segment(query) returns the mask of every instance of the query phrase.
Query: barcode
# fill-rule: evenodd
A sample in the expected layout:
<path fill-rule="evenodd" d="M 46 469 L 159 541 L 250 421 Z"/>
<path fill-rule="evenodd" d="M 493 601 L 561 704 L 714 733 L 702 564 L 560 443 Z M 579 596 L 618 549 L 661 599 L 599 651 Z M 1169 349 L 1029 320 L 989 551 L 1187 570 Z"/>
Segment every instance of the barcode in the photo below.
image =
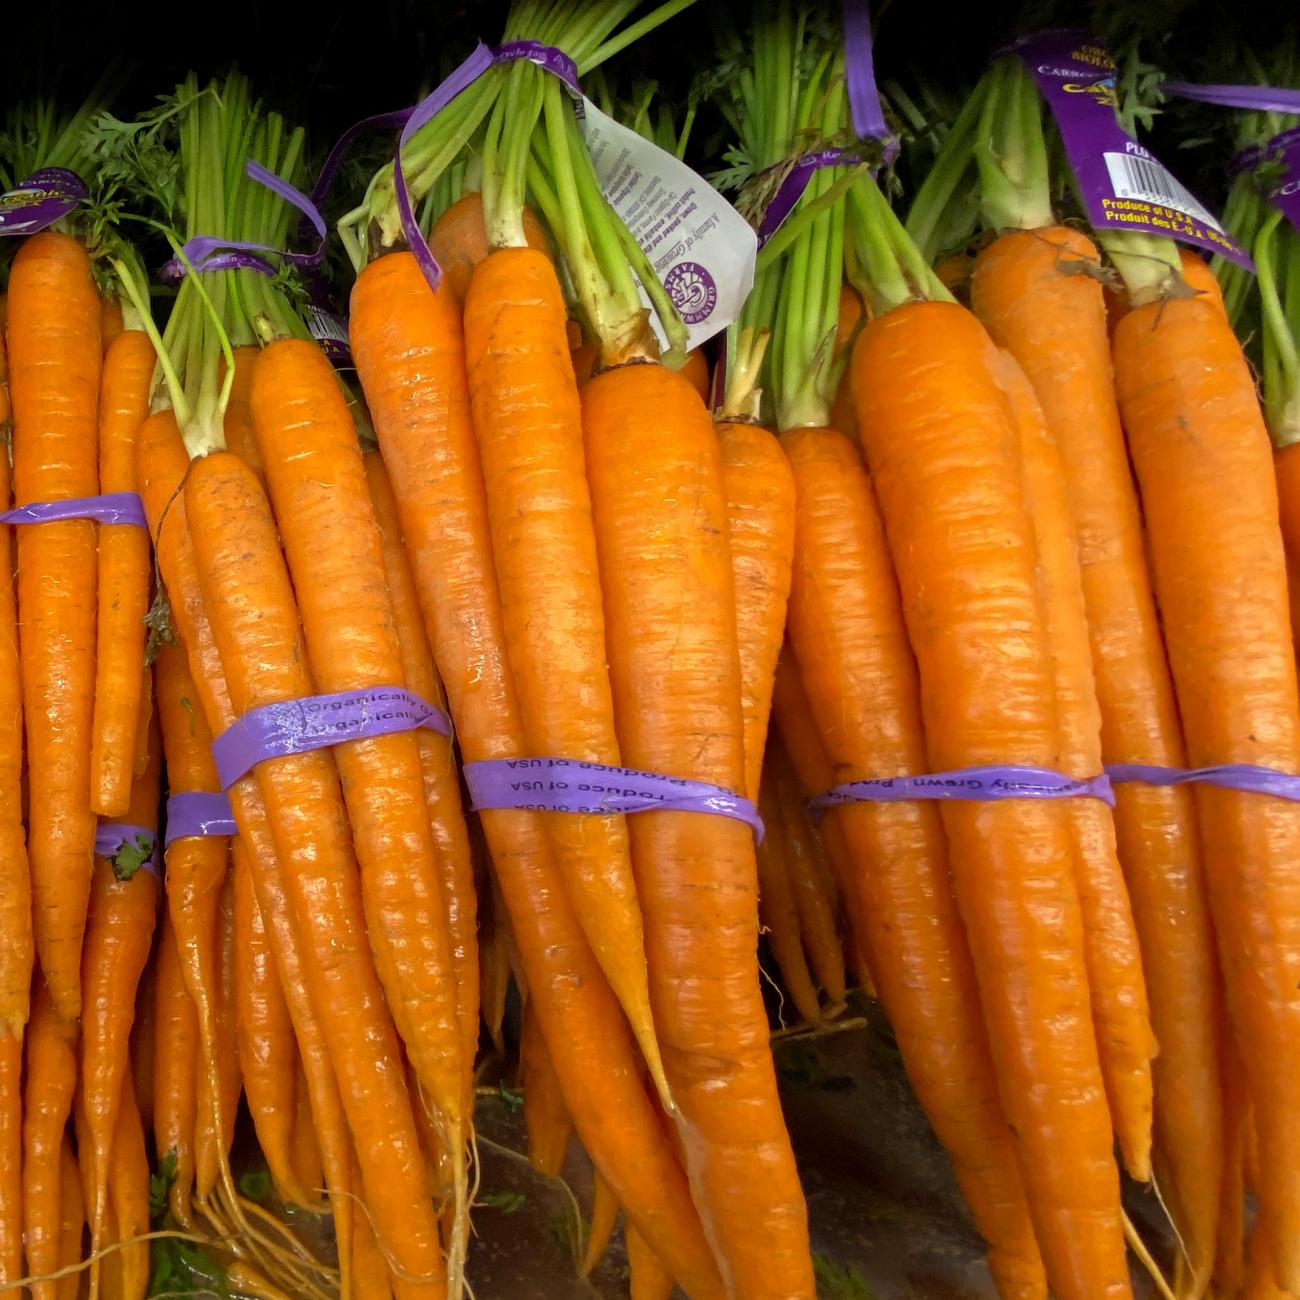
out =
<path fill-rule="evenodd" d="M 350 342 L 345 323 L 335 316 L 308 305 L 305 313 L 307 326 L 312 337 L 318 341 L 330 340 L 346 345 Z"/>
<path fill-rule="evenodd" d="M 1141 200 L 1169 207 L 1193 218 L 1222 235 L 1223 228 L 1207 209 L 1161 164 L 1153 159 L 1145 159 L 1117 152 L 1104 152 L 1104 158 L 1116 198 Z"/>

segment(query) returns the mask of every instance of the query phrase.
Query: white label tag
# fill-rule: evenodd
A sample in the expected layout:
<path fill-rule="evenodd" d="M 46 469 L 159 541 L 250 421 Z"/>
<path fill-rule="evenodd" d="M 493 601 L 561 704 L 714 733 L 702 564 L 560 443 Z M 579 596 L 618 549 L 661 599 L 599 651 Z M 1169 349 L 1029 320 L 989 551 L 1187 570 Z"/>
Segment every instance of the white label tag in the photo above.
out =
<path fill-rule="evenodd" d="M 1135 199 L 1169 207 L 1200 222 L 1222 235 L 1223 227 L 1203 205 L 1156 159 L 1144 151 L 1142 156 L 1106 151 L 1103 156 L 1116 198 Z"/>
<path fill-rule="evenodd" d="M 592 162 L 605 197 L 647 255 L 687 327 L 687 348 L 695 348 L 728 326 L 737 317 L 753 283 L 758 242 L 756 232 L 717 190 L 676 157 L 613 120 L 584 98 L 582 105 L 582 124 Z M 650 318 L 662 345 L 667 343 L 653 311 Z"/>

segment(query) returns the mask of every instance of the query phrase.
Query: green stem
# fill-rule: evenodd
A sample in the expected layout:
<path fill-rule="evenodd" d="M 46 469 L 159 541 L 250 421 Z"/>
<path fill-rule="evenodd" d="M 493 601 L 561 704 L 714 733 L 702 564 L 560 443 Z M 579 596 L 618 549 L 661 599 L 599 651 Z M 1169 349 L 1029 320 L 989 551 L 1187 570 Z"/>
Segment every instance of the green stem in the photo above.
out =
<path fill-rule="evenodd" d="M 1284 222 L 1283 213 L 1274 207 L 1261 225 L 1252 250 L 1256 264 L 1263 328 L 1263 394 L 1268 426 L 1276 444 L 1281 447 L 1300 440 L 1300 347 L 1297 342 L 1297 326 L 1300 322 L 1300 299 L 1294 295 L 1300 283 L 1300 236 Z"/>
<path fill-rule="evenodd" d="M 1095 230 L 1097 241 L 1106 251 L 1123 281 L 1132 307 L 1142 306 L 1174 292 L 1181 282 L 1181 263 L 1176 243 L 1167 238 L 1136 231 L 1101 228 Z"/>
<path fill-rule="evenodd" d="M 981 187 L 981 209 L 986 224 L 995 231 L 1014 229 L 1035 229 L 1053 225 L 1048 158 L 1042 123 L 1042 111 L 1037 87 L 1019 57 L 1008 55 L 999 60 L 985 77 L 989 84 L 980 115 L 975 152 Z"/>
<path fill-rule="evenodd" d="M 947 133 L 937 156 L 915 196 L 906 219 L 905 228 L 927 261 L 934 263 L 941 254 L 966 244 L 974 233 L 976 224 L 976 207 L 972 201 L 974 158 L 977 134 L 991 82 L 986 75 L 967 99 Z"/>

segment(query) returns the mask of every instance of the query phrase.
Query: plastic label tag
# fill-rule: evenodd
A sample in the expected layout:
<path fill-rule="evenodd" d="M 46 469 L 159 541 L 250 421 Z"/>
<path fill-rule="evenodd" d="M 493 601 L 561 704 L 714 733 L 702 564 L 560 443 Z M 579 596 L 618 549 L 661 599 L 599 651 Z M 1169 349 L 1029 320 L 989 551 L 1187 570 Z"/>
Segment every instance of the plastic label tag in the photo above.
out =
<path fill-rule="evenodd" d="M 69 213 L 87 198 L 87 189 L 83 181 L 72 171 L 61 168 L 44 168 L 34 172 L 10 190 L 0 195 L 0 236 L 22 236 L 37 233 Z"/>
<path fill-rule="evenodd" d="M 1269 189 L 1268 198 L 1283 214 L 1293 227 L 1300 231 L 1300 126 L 1274 137 L 1265 147 L 1266 156 L 1274 158 L 1282 165 L 1282 174 Z"/>
<path fill-rule="evenodd" d="M 1129 230 L 1174 239 L 1220 255 L 1253 270 L 1251 258 L 1224 230 L 1221 224 L 1154 156 L 1121 126 L 1116 115 L 1115 63 L 1100 41 L 1081 30 L 1056 30 L 1021 38 L 1011 48 L 1029 69 L 1055 118 L 1091 224 L 1096 228 Z"/>

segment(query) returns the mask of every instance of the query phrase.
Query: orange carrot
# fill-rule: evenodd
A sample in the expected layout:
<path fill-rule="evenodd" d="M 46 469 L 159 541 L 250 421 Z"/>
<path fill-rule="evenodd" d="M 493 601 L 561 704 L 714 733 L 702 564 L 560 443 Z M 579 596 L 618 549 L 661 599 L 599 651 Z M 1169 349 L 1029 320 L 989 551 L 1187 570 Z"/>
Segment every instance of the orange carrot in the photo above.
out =
<path fill-rule="evenodd" d="M 216 1072 L 203 1071 L 198 1078 L 196 1136 L 196 1191 L 200 1200 L 207 1200 L 220 1177 L 225 1177 L 242 1087 L 236 1017 L 235 966 L 244 959 L 236 954 L 233 906 L 233 879 L 228 872 L 220 896 L 215 920 L 214 951 L 216 966 L 213 992 L 214 1032 L 216 1047 Z"/>
<path fill-rule="evenodd" d="M 469 191 L 448 207 L 439 217 L 430 236 L 429 245 L 442 271 L 444 280 L 458 303 L 464 303 L 475 267 L 487 257 L 490 250 L 485 222 L 482 195 L 477 191 Z M 550 242 L 543 226 L 532 211 L 526 208 L 522 212 L 524 236 L 529 247 L 549 256 Z"/>
<path fill-rule="evenodd" d="M 99 331 L 102 341 L 102 347 L 105 354 L 124 329 L 124 315 L 120 301 L 115 298 L 104 297 L 100 300 Z"/>
<path fill-rule="evenodd" d="M 583 392 L 583 426 L 609 639 L 610 670 L 623 759 L 636 769 L 690 778 L 739 792 L 745 787 L 746 761 L 735 599 L 721 463 L 713 428 L 699 396 L 684 378 L 651 363 L 613 368 L 594 379 Z M 752 832 L 739 820 L 688 812 L 646 812 L 631 820 L 631 835 L 646 929 L 654 1010 L 686 1149 L 689 1175 L 727 1285 L 738 1293 L 812 1297 L 814 1288 L 804 1203 L 777 1095 L 756 963 L 757 906 Z M 743 1138 L 734 1118 L 744 1113 Z"/>
<path fill-rule="evenodd" d="M 1058 752 L 1053 680 L 1031 523 L 1024 504 L 1017 433 L 995 375 L 999 355 L 974 316 L 950 302 L 918 302 L 894 308 L 865 326 L 851 361 L 858 422 L 892 553 L 910 642 L 919 669 L 926 765 L 932 772 L 1008 762 L 1051 768 Z M 1057 801 L 945 802 L 940 809 L 955 889 L 974 961 L 1004 1113 L 1015 1137 L 1026 1194 L 1050 1285 L 1061 1300 L 1129 1297 L 1117 1174 L 1112 1157 L 1109 1119 L 1088 1002 L 1080 911 L 1072 873 L 1066 812 Z"/>
<path fill-rule="evenodd" d="M 490 1038 L 498 1054 L 504 1054 L 503 1024 L 511 974 L 510 961 L 509 923 L 496 881 L 489 881 L 486 899 L 488 906 L 483 909 L 483 923 L 479 946 L 479 999 L 482 1017 Z"/>
<path fill-rule="evenodd" d="M 1227 1296 L 1236 1296 L 1244 1284 L 1245 1274 L 1244 1250 L 1246 1235 L 1245 1208 L 1246 1191 L 1245 1180 L 1246 1148 L 1250 1126 L 1249 1105 L 1243 1065 L 1231 1033 L 1224 1033 L 1223 1038 L 1223 1147 L 1221 1183 L 1213 1282 Z"/>
<path fill-rule="evenodd" d="M 149 1243 L 132 1240 L 149 1232 L 150 1176 L 141 1121 L 134 1099 L 134 1088 L 128 1073 L 123 1082 L 123 1096 L 117 1110 L 117 1121 L 112 1143 L 111 1185 L 110 1189 L 113 1217 L 119 1242 L 133 1242 L 123 1246 L 116 1256 L 124 1300 L 144 1300 L 149 1282 Z"/>
<path fill-rule="evenodd" d="M 1077 531 L 1079 561 L 1101 720 L 1102 756 L 1106 762 L 1179 767 L 1187 765 L 1182 733 L 1146 559 L 1144 530 L 1110 373 L 1105 294 L 1088 269 L 1098 263 L 1097 251 L 1077 229 L 1057 228 L 1003 235 L 979 255 L 972 303 L 996 341 L 1013 353 L 1033 385 L 1063 460 L 1070 517 Z M 1196 1279 L 1207 1279 L 1214 1258 L 1224 1117 L 1219 1081 L 1220 980 L 1210 923 L 1193 794 L 1188 788 L 1117 784 L 1114 818 L 1118 847 L 1138 933 L 1158 1054 L 1153 1063 L 1155 1168 Z"/>
<path fill-rule="evenodd" d="M 1156 1049 L 1148 1018 L 1145 984 L 1128 895 L 1118 861 L 1114 823 L 1108 807 L 1096 799 L 1072 799 L 1066 806 L 1074 852 L 1074 866 L 1084 926 L 1085 952 L 1099 1053 L 1114 1126 L 1129 1174 L 1139 1181 L 1149 1181 L 1152 1110 L 1151 1060 Z M 1102 770 L 1100 724 L 1079 569 L 1077 539 L 1070 515 L 1060 454 L 1048 428 L 1033 388 L 1012 356 L 1004 354 L 1007 362 L 1003 382 L 1019 434 L 1025 495 L 1039 556 L 1039 576 L 1053 666 L 1060 743 L 1058 764 L 1065 773 L 1084 780 Z"/>
<path fill-rule="evenodd" d="M 579 1266 L 579 1275 L 587 1279 L 600 1262 L 606 1251 L 619 1215 L 619 1205 L 608 1185 L 597 1170 L 593 1175 L 593 1199 L 586 1240 Z"/>
<path fill-rule="evenodd" d="M 0 1031 L 0 1283 L 12 1282 L 23 1275 L 22 1260 L 23 1236 L 22 1159 L 23 1145 L 22 1116 L 22 1063 L 23 1041 L 7 1031 Z M 17 1291 L 0 1285 L 0 1295 L 16 1300 Z"/>
<path fill-rule="evenodd" d="M 625 1230 L 626 1246 L 630 1273 L 629 1286 L 629 1300 L 669 1300 L 674 1286 L 672 1277 L 633 1225 L 628 1223 Z"/>
<path fill-rule="evenodd" d="M 83 1242 L 86 1218 L 77 1158 L 74 1152 L 70 1136 L 64 1132 L 57 1158 L 59 1167 L 57 1177 L 59 1198 L 58 1267 L 60 1271 L 80 1263 L 84 1256 Z M 57 1300 L 75 1300 L 80 1288 L 81 1277 L 79 1272 L 72 1272 L 53 1283 L 34 1284 L 31 1289 L 34 1297 L 38 1296 L 45 1287 L 53 1285 Z"/>
<path fill-rule="evenodd" d="M 316 1203 L 324 1178 L 320 1148 L 311 1109 L 308 1082 L 300 1058 L 297 1063 L 297 1076 L 292 1138 L 292 1166 L 297 1186 L 304 1189 L 301 1200 L 290 1199 L 292 1203 L 310 1207 Z M 245 1074 L 246 1096 L 247 1092 L 247 1078 Z M 236 874 L 237 886 L 239 878 Z"/>
<path fill-rule="evenodd" d="M 527 756 L 550 756 L 616 766 L 621 762 L 606 662 L 607 650 L 589 493 L 583 462 L 581 407 L 565 340 L 565 308 L 557 273 L 546 256 L 526 247 L 495 250 L 475 268 L 465 300 L 465 350 L 509 660 L 520 705 Z M 665 1103 L 670 1105 L 650 1009 L 642 923 L 629 855 L 627 826 L 621 814 L 573 816 L 561 813 L 545 816 L 569 895 L 600 964 L 625 1010 Z"/>
<path fill-rule="evenodd" d="M 1011 1134 L 1003 1115 L 971 957 L 953 896 L 940 816 L 933 802 L 860 803 L 833 808 L 826 818 L 839 824 L 855 868 L 846 906 L 859 909 L 867 958 L 916 1093 L 953 1163 L 959 1184 L 989 1248 L 990 1269 L 1003 1297 L 1045 1295 L 1046 1286 Z M 919 686 L 893 570 L 870 481 L 851 442 L 834 431 L 805 428 L 782 435 L 794 469 L 797 497 L 795 568 L 790 611 L 790 636 L 816 722 L 837 782 L 925 772 L 926 758 Z"/>
<path fill-rule="evenodd" d="M 1114 339 L 1115 387 L 1141 492 L 1156 589 L 1191 767 L 1250 762 L 1293 773 L 1300 764 L 1300 718 L 1283 549 L 1270 447 L 1251 374 L 1222 309 L 1203 296 L 1136 305 L 1118 324 Z M 1300 1289 L 1300 1100 L 1286 1082 L 1300 1065 L 1300 1004 L 1295 999 L 1300 945 L 1300 900 L 1293 873 L 1300 846 L 1300 807 L 1265 795 L 1199 786 L 1196 791 L 1208 892 L 1237 1043 L 1242 1053 L 1262 1156 L 1257 1197 L 1271 1239 L 1277 1281 L 1288 1290 Z"/>
<path fill-rule="evenodd" d="M 434 1214 L 423 1198 L 423 1171 L 410 1101 L 400 1069 L 400 1050 L 366 944 L 356 872 L 333 760 L 328 753 L 316 751 L 268 760 L 231 788 L 232 805 L 242 835 L 249 810 L 244 792 L 255 785 L 265 804 L 297 931 L 302 937 L 302 963 L 336 1071 L 344 1107 L 364 1175 L 363 1194 L 396 1275 L 398 1297 L 443 1295 L 446 1281 Z M 185 504 L 205 603 L 226 673 L 231 705 L 240 713 L 276 701 L 299 699 L 314 693 L 299 637 L 297 611 L 269 507 L 252 472 L 230 453 L 216 453 L 192 464 L 186 483 Z"/>
<path fill-rule="evenodd" d="M 158 904 L 157 845 L 150 862 L 141 863 L 142 849 L 128 843 L 111 857 L 96 856 L 83 955 L 83 1013 L 80 1073 L 82 1102 L 90 1145 L 79 1152 L 79 1161 L 91 1163 L 90 1194 L 86 1208 L 90 1223 L 92 1252 L 104 1246 L 110 1172 L 110 1153 L 129 1069 L 129 1037 L 139 981 L 150 954 Z M 156 835 L 161 767 L 161 744 L 155 728 L 151 764 L 144 777 L 133 783 L 126 821 Z M 97 1263 L 91 1265 L 91 1295 L 97 1294 L 99 1270 Z"/>
<path fill-rule="evenodd" d="M 445 684 L 464 760 L 517 757 L 527 751 L 506 654 L 504 626 L 493 566 L 481 473 L 472 429 L 459 312 L 451 292 L 431 293 L 410 253 L 387 254 L 366 267 L 353 289 L 351 323 L 353 351 L 393 487 L 429 636 Z M 719 1296 L 721 1286 L 681 1169 L 664 1142 L 657 1116 L 642 1086 L 635 1051 L 621 1012 L 585 939 L 537 814 L 499 809 L 481 817 L 543 1034 L 564 1049 L 554 1059 L 564 1096 L 583 1143 L 633 1219 L 694 1296 Z"/>
<path fill-rule="evenodd" d="M 559 1081 L 549 1054 L 531 1001 L 525 1001 L 522 1014 L 519 1066 L 519 1077 L 524 1093 L 524 1116 L 527 1134 L 529 1160 L 534 1170 L 547 1177 L 559 1177 L 564 1164 L 572 1128 L 572 1122 L 560 1091 Z"/>
<path fill-rule="evenodd" d="M 152 960 L 147 965 L 139 985 L 133 1022 L 130 1049 L 130 1062 L 137 1105 L 145 1128 L 151 1129 L 153 1120 L 152 1091 L 154 1051 L 154 974 L 156 962 Z M 157 926 L 155 926 L 155 956 L 157 951 Z"/>
<path fill-rule="evenodd" d="M 96 525 L 87 519 L 24 526 L 18 529 L 18 614 L 30 792 L 29 839 L 36 948 L 59 1016 L 74 1021 L 80 1013 L 79 961 L 90 888 L 95 821 L 90 805 L 90 745 L 94 671 L 96 586 Z M 9 286 L 7 335 L 13 420 L 13 493 L 18 504 L 92 496 L 98 492 L 96 445 L 101 363 L 100 306 L 85 249 L 71 236 L 45 231 L 26 240 L 13 258 Z"/>
<path fill-rule="evenodd" d="M 195 1131 L 197 1108 L 196 1070 L 200 1049 L 197 1013 L 184 985 L 181 960 L 169 913 L 164 913 L 156 961 L 154 1025 L 155 1049 L 153 1068 L 153 1122 L 154 1144 L 159 1161 L 174 1157 L 175 1176 L 167 1197 L 172 1216 L 184 1227 L 192 1223 L 190 1206 L 195 1172 Z"/>
<path fill-rule="evenodd" d="M 94 706 L 92 719 L 90 785 L 92 811 L 101 816 L 115 817 L 124 813 L 130 800 L 137 745 L 137 727 L 140 716 L 145 644 L 144 617 L 149 608 L 151 571 L 148 533 L 137 525 L 110 525 L 100 528 Z M 147 415 L 155 355 L 149 336 L 141 330 L 124 330 L 105 351 L 99 409 L 99 458 L 100 490 L 106 493 L 135 491 L 134 447 L 136 435 Z"/>
<path fill-rule="evenodd" d="M 239 457 L 260 479 L 264 478 L 261 455 L 254 432 L 251 409 L 251 397 L 254 366 L 261 349 L 255 346 L 242 346 L 233 349 L 234 376 L 223 420 L 223 432 L 227 449 Z"/>
<path fill-rule="evenodd" d="M 60 1236 L 63 1172 L 60 1153 L 66 1125 L 71 1113 L 76 1080 L 76 1026 L 59 1018 L 48 987 L 38 982 L 27 1034 L 23 1115 L 22 1197 L 26 1275 L 44 1275 L 60 1268 Z M 31 1300 L 56 1300 L 57 1290 L 52 1281 L 31 1284 Z"/>
<path fill-rule="evenodd" d="M 363 1212 L 356 1217 L 350 1266 L 350 1272 L 356 1295 L 367 1300 L 391 1300 L 392 1291 L 390 1270 L 377 1240 L 369 1216 Z M 354 1164 L 353 1181 L 359 1185 L 361 1178 L 360 1168 Z"/>

